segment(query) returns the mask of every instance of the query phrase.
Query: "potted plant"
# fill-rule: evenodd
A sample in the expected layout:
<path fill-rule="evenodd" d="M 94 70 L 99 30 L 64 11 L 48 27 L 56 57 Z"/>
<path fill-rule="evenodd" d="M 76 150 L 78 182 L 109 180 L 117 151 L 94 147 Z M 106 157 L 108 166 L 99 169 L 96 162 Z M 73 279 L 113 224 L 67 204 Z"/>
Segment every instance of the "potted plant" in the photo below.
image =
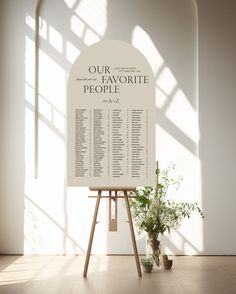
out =
<path fill-rule="evenodd" d="M 151 272 L 153 268 L 153 262 L 152 258 L 142 258 L 141 260 L 141 264 L 143 268 L 143 271 L 148 273 L 152 273 Z"/>
<path fill-rule="evenodd" d="M 175 166 L 172 162 L 167 169 L 163 170 L 157 168 L 156 173 L 157 182 L 155 187 L 141 187 L 129 194 L 136 197 L 129 198 L 132 216 L 139 232 L 140 233 L 144 231 L 148 234 L 148 243 L 152 250 L 152 257 L 158 267 L 160 264 L 160 242 L 159 237 L 166 231 L 170 233 L 170 230 L 179 227 L 183 219 L 190 216 L 193 211 L 197 211 L 203 219 L 204 216 L 197 203 L 179 202 L 167 198 L 167 194 L 168 190 L 171 186 L 177 189 L 182 181 L 182 177 L 173 178 L 172 172 L 175 168 Z"/>

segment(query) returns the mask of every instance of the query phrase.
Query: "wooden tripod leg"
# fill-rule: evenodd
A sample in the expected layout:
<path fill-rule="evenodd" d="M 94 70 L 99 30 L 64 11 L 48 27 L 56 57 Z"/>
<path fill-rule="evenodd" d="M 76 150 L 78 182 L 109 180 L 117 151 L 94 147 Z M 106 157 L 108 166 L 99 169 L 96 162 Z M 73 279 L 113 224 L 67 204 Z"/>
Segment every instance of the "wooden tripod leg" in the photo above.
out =
<path fill-rule="evenodd" d="M 131 214 L 128 198 L 127 191 L 124 191 L 124 195 L 126 206 L 127 211 L 128 219 L 130 230 L 131 236 L 133 247 L 135 258 L 137 268 L 138 276 L 141 277 L 142 275 L 141 271 L 140 264 L 139 260 L 137 247 L 135 237 L 133 225 Z"/>
<path fill-rule="evenodd" d="M 97 220 L 97 216 L 100 202 L 102 191 L 100 190 L 99 189 L 98 194 L 96 204 L 94 212 L 93 220 L 91 228 L 90 236 L 88 246 L 84 268 L 83 276 L 86 277 L 87 275 L 87 273 L 89 262 L 92 246 L 93 239 L 94 235 L 95 228 Z"/>

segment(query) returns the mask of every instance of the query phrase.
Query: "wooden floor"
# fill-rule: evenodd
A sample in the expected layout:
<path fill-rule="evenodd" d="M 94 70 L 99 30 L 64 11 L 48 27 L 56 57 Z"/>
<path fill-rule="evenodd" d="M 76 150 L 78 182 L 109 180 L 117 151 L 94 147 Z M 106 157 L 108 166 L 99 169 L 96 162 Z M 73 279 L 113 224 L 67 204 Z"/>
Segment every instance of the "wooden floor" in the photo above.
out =
<path fill-rule="evenodd" d="M 87 278 L 82 277 L 84 261 L 84 256 L 0 256 L 0 293 L 3 294 L 72 294 L 134 294 L 155 294 L 153 293 L 163 294 L 236 294 L 236 257 L 174 257 L 174 264 L 172 270 L 156 269 L 152 274 L 143 274 L 143 278 L 138 278 L 135 265 L 134 257 L 130 256 L 92 256 L 91 259 Z"/>

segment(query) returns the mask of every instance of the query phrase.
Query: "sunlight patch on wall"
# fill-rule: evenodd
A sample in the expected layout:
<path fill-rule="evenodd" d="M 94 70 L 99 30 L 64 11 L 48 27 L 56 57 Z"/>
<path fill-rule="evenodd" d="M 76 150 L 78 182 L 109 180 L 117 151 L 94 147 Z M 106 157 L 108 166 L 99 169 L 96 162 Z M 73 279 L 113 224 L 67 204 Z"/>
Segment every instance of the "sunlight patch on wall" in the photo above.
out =
<path fill-rule="evenodd" d="M 34 104 L 34 88 L 28 84 L 26 82 L 25 84 L 25 99 L 29 104 L 33 106 Z"/>
<path fill-rule="evenodd" d="M 60 139 L 60 142 L 56 142 L 56 136 L 54 132 L 47 137 L 42 127 L 42 122 L 39 123 L 39 129 L 40 139 L 44 148 L 40 144 L 40 160 L 39 165 L 40 173 L 40 179 L 35 180 L 32 176 L 34 168 L 33 159 L 34 118 L 32 105 L 26 99 L 25 116 L 25 195 L 25 199 L 24 203 L 25 207 L 24 212 L 24 253 L 28 254 L 37 253 L 48 253 L 63 252 L 63 232 L 64 216 L 62 204 L 63 204 L 63 172 L 64 174 L 63 149 L 64 145 Z"/>
<path fill-rule="evenodd" d="M 40 74 L 39 82 L 41 95 L 39 95 L 39 179 L 33 179 L 34 163 L 34 64 L 34 43 L 30 38 L 26 36 L 25 41 L 25 145 L 25 191 L 24 232 L 24 253 L 48 253 L 63 252 L 64 225 L 65 219 L 63 208 L 64 188 L 64 180 L 65 162 L 64 157 L 65 149 L 63 136 L 65 120 L 64 116 L 65 108 L 65 70 L 61 67 L 46 54 L 40 50 Z"/>
<path fill-rule="evenodd" d="M 67 60 L 71 63 L 75 63 L 74 62 L 78 56 L 79 56 L 80 52 L 71 42 L 67 41 L 66 42 L 66 56 Z"/>
<path fill-rule="evenodd" d="M 89 193 L 87 188 L 65 188 L 65 148 L 66 90 L 67 71 L 63 66 L 64 61 L 74 62 L 80 52 L 77 47 L 73 44 L 74 40 L 65 40 L 60 32 L 45 22 L 42 28 L 46 31 L 45 39 L 48 43 L 42 43 L 43 49 L 39 49 L 39 100 L 38 127 L 39 169 L 38 178 L 34 179 L 34 86 L 34 52 L 34 19 L 26 17 L 29 35 L 25 39 L 25 196 L 24 227 L 24 252 L 30 254 L 85 253 L 87 246 L 95 202 L 87 197 Z M 99 218 L 102 222 L 95 230 L 93 253 L 107 253 L 107 203 L 102 201 L 100 209 Z M 83 21 L 76 23 L 82 25 L 81 32 L 87 44 L 95 42 L 98 35 L 86 25 L 83 31 Z M 55 59 L 50 47 L 55 48 L 62 58 L 60 65 Z"/>
<path fill-rule="evenodd" d="M 156 106 L 160 109 L 164 108 L 167 103 L 171 104 L 170 105 L 165 113 L 166 117 L 176 125 L 179 129 L 196 143 L 198 143 L 199 139 L 198 120 L 198 116 L 196 112 L 193 108 L 185 95 L 178 85 L 178 82 L 171 70 L 165 62 L 163 58 L 148 35 L 143 29 L 138 26 L 136 26 L 133 31 L 132 38 L 132 44 L 138 49 L 142 52 L 149 62 L 156 77 Z"/>
<path fill-rule="evenodd" d="M 141 27 L 137 26 L 135 26 L 135 27 L 132 34 L 132 45 L 142 52 L 148 61 L 153 71 L 154 75 L 154 77 L 159 70 L 160 70 L 164 63 L 164 61 L 153 42 L 149 36 Z"/>
<path fill-rule="evenodd" d="M 34 77 L 34 68 L 35 64 L 34 59 L 34 43 L 30 38 L 26 36 L 25 39 L 25 81 L 32 87 L 34 87 L 35 80 Z"/>
<path fill-rule="evenodd" d="M 39 36 L 46 40 L 47 38 L 48 31 L 48 27 L 46 21 L 42 18 L 40 16 L 39 21 Z"/>
<path fill-rule="evenodd" d="M 47 28 L 48 30 L 47 24 L 45 20 L 43 18 L 39 17 L 39 36 L 46 40 L 47 38 Z M 32 16 L 31 17 L 28 13 L 25 18 L 25 21 L 26 25 L 34 31 L 35 31 L 35 20 Z"/>
<path fill-rule="evenodd" d="M 156 105 L 157 108 L 163 108 L 165 104 L 168 100 L 168 96 L 160 90 L 160 88 L 156 85 L 155 89 Z"/>
<path fill-rule="evenodd" d="M 88 46 L 89 46 L 99 41 L 100 40 L 100 36 L 93 30 L 88 27 L 87 26 L 84 22 L 77 17 L 78 16 L 73 15 L 71 18 L 71 29 L 74 34 L 81 39 L 82 39 L 84 43 Z"/>
<path fill-rule="evenodd" d="M 38 199 L 34 201 L 26 195 L 25 198 L 25 210 L 24 219 L 25 217 L 24 226 L 24 252 L 27 254 L 37 253 L 38 254 L 60 252 L 62 252 L 62 242 L 63 234 L 62 227 L 56 222 L 61 218 L 57 217 L 57 218 L 53 216 L 53 210 L 51 209 L 47 212 L 48 209 L 46 204 L 40 202 L 43 202 L 42 192 L 39 190 L 36 194 Z M 51 203 L 56 200 L 53 196 L 48 202 Z M 39 188 L 43 186 L 40 184 Z M 56 211 L 60 211 L 59 209 Z"/>
<path fill-rule="evenodd" d="M 25 111 L 25 156 L 25 177 L 32 177 L 34 169 L 34 163 L 33 158 L 34 154 L 33 151 L 34 145 L 33 138 L 34 134 L 33 121 L 34 120 L 33 113 L 31 106 L 33 106 L 30 104 L 26 104 Z M 25 180 L 25 184 L 26 186 L 26 182 Z"/>
<path fill-rule="evenodd" d="M 198 202 L 201 206 L 200 175 L 200 161 L 197 155 L 197 150 L 199 141 L 198 126 L 198 114 L 193 108 L 183 91 L 179 86 L 177 79 L 146 32 L 137 25 L 133 31 L 132 40 L 132 44 L 144 54 L 151 66 L 156 79 L 156 105 L 159 110 L 157 114 L 156 145 L 156 158 L 158 159 L 160 168 L 165 168 L 169 165 L 171 161 L 175 163 L 179 175 L 183 176 L 184 180 L 178 192 L 170 190 L 169 196 L 177 201 Z M 194 215 L 189 221 L 184 222 L 180 229 L 169 236 L 163 236 L 163 249 L 168 253 L 183 254 L 184 251 L 187 254 L 199 254 L 203 251 L 202 220 L 198 215 Z M 189 144 L 193 146 L 191 150 L 184 146 L 178 138 L 179 135 L 183 137 L 182 141 L 186 141 L 185 136 L 189 139 Z M 173 136 L 174 128 L 178 131 L 178 136 Z M 173 129 L 167 129 L 171 126 L 170 122 L 174 125 Z M 197 232 L 196 234 L 190 234 L 193 230 Z M 157 117 L 159 112 L 161 118 Z M 188 194 L 191 190 L 191 195 Z"/>
<path fill-rule="evenodd" d="M 99 35 L 102 36 L 105 34 L 107 25 L 107 0 L 99 0 L 101 1 L 93 0 L 81 0 L 78 5 L 75 9 L 75 13 L 85 22 L 88 27 Z"/>
<path fill-rule="evenodd" d="M 68 199 L 66 206 L 67 211 L 68 211 L 67 230 L 68 235 L 73 237 L 73 240 L 67 237 L 66 249 L 67 247 L 67 252 L 72 252 L 85 253 L 87 249 L 89 237 L 96 199 L 92 198 L 88 198 L 88 195 L 96 195 L 96 193 L 91 191 L 86 187 L 67 187 Z M 93 243 L 92 253 L 99 254 L 107 254 L 107 241 L 108 219 L 108 202 L 103 199 L 100 203 L 99 211 L 97 219 L 98 223 L 96 226 Z M 77 244 L 72 241 L 77 239 Z"/>
<path fill-rule="evenodd" d="M 25 23 L 33 30 L 35 30 L 35 19 L 28 14 L 27 14 L 25 18 Z"/>
<path fill-rule="evenodd" d="M 66 74 L 64 69 L 59 65 L 51 58 L 41 50 L 39 50 L 39 81 L 40 79 L 39 88 L 39 92 L 43 97 L 47 97 L 48 102 L 52 103 L 58 110 L 64 114 L 65 112 Z M 25 55 L 28 57 L 26 58 L 27 66 L 25 63 L 25 80 L 30 86 L 34 87 L 34 42 L 30 38 L 26 37 L 26 51 Z"/>
<path fill-rule="evenodd" d="M 83 38 L 85 44 L 88 46 L 90 46 L 95 43 L 101 40 L 100 39 L 100 38 L 95 32 L 88 28 L 85 33 L 84 38 L 84 40 Z"/>
<path fill-rule="evenodd" d="M 170 95 L 173 91 L 176 86 L 177 86 L 177 82 L 174 76 L 168 67 L 164 67 L 162 71 L 160 73 L 156 81 L 156 82 L 158 86 L 166 95 Z"/>
<path fill-rule="evenodd" d="M 82 38 L 83 35 L 85 30 L 85 23 L 76 16 L 74 14 L 71 18 L 71 29 L 72 31 L 77 37 Z"/>
<path fill-rule="evenodd" d="M 64 0 L 64 1 L 69 8 L 72 8 L 76 2 L 76 0 Z"/>
<path fill-rule="evenodd" d="M 133 31 L 132 40 L 132 44 L 138 49 L 142 52 L 149 62 L 152 67 L 153 71 L 156 76 L 156 104 L 159 109 L 165 108 L 165 106 L 168 102 L 167 109 L 165 112 L 166 117 L 182 132 L 190 138 L 194 143 L 198 144 L 199 140 L 198 115 L 185 95 L 182 89 L 179 87 L 178 82 L 171 70 L 165 62 L 161 55 L 146 32 L 138 26 L 136 26 Z"/>
<path fill-rule="evenodd" d="M 63 142 L 64 137 L 62 131 L 57 132 L 57 130 L 53 123 L 51 124 L 44 120 L 45 119 L 40 118 L 39 123 L 39 152 L 40 150 L 39 171 L 40 177 L 45 178 L 51 178 L 51 180 L 56 180 L 56 178 L 64 183 L 63 179 L 64 179 L 65 164 L 64 155 L 65 150 L 64 141 Z"/>
<path fill-rule="evenodd" d="M 101 40 L 101 37 L 105 35 L 106 30 L 107 26 L 107 0 L 98 1 L 90 0 L 81 0 L 77 6 L 74 10 L 75 14 L 71 16 L 71 29 L 74 34 L 81 39 L 82 39 L 85 45 L 89 46 Z"/>
<path fill-rule="evenodd" d="M 65 134 L 65 116 L 60 112 L 56 109 L 53 109 L 52 115 L 53 119 L 52 120 L 53 124 L 57 130 L 58 129 L 62 134 Z"/>
<path fill-rule="evenodd" d="M 176 164 L 176 172 L 182 176 L 183 176 L 184 180 L 181 185 L 181 189 L 177 191 L 177 195 L 182 192 L 181 197 L 186 200 L 193 201 L 201 202 L 199 183 L 199 160 L 196 155 L 189 150 L 175 138 L 168 133 L 165 129 L 158 125 L 156 132 L 156 143 L 158 147 L 157 150 L 156 155 L 160 162 L 160 167 L 163 168 L 168 166 L 171 160 Z M 189 191 L 192 191 L 190 196 Z"/>
<path fill-rule="evenodd" d="M 53 112 L 51 104 L 45 99 L 41 96 L 39 98 L 39 113 L 45 118 L 49 121 L 51 122 L 52 120 L 52 112 Z"/>
<path fill-rule="evenodd" d="M 194 142 L 198 145 L 199 139 L 198 118 L 198 116 L 196 112 L 193 108 L 188 99 L 182 90 L 178 89 L 176 93 L 175 93 L 169 106 L 165 113 L 168 119 L 171 121 L 185 134 Z"/>
<path fill-rule="evenodd" d="M 159 164 L 160 168 L 167 168 L 172 160 L 176 165 L 176 170 L 174 174 L 177 176 L 179 175 L 183 177 L 183 180 L 180 186 L 179 190 L 169 189 L 168 197 L 177 201 L 196 202 L 201 206 L 202 203 L 200 185 L 200 161 L 198 157 L 190 151 L 176 139 L 168 133 L 165 129 L 158 125 L 156 133 L 156 143 L 158 147 L 156 155 L 159 160 Z M 191 218 L 184 221 L 182 226 L 178 229 L 178 233 L 174 232 L 170 235 L 166 234 L 163 240 L 163 247 L 167 253 L 183 254 L 184 251 L 187 254 L 200 254 L 203 249 L 203 223 L 200 217 L 197 213 L 194 213 Z M 192 231 L 196 232 L 195 234 L 191 234 Z"/>
<path fill-rule="evenodd" d="M 47 54 L 43 51 L 39 49 L 39 91 L 40 95 L 46 97 L 49 102 L 53 104 L 54 107 L 64 114 L 65 114 L 65 104 L 66 82 L 66 74 L 64 69 Z"/>
<path fill-rule="evenodd" d="M 25 117 L 25 193 L 24 228 L 24 253 L 28 254 L 37 253 L 63 253 L 64 220 L 65 221 L 63 209 L 64 185 L 64 143 L 50 127 L 46 127 L 44 115 L 40 114 L 39 131 L 39 148 L 40 152 L 39 163 L 39 178 L 36 180 L 32 177 L 34 168 L 33 159 L 34 118 L 31 104 L 26 100 Z"/>
<path fill-rule="evenodd" d="M 63 51 L 63 41 L 62 36 L 54 27 L 50 26 L 49 27 L 49 42 L 52 46 L 53 47 L 60 53 L 64 52 Z"/>

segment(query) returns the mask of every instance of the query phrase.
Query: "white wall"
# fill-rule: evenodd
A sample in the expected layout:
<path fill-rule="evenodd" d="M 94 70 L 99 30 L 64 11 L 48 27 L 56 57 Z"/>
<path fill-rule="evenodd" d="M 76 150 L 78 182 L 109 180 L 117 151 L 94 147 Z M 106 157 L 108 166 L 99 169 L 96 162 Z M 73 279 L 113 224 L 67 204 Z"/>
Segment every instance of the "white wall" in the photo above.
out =
<path fill-rule="evenodd" d="M 197 24 L 197 10 L 192 0 L 127 1 L 57 0 L 42 1 L 41 12 L 42 20 L 40 46 L 40 109 L 39 134 L 39 179 L 33 179 L 33 65 L 34 7 L 32 1 L 26 0 L 18 1 L 8 0 L 1 1 L 1 56 L 1 101 L 0 110 L 1 130 L 0 202 L 0 253 L 80 253 L 86 250 L 94 201 L 87 198 L 88 189 L 64 188 L 65 105 L 66 78 L 72 62 L 85 47 L 101 39 L 120 39 L 131 43 L 144 53 L 152 66 L 157 82 L 157 157 L 163 167 L 172 160 L 177 163 L 177 169 L 184 177 L 184 182 L 178 196 L 179 200 L 197 201 L 202 205 L 207 216 L 203 224 L 199 217 L 195 216 L 172 235 L 163 237 L 163 249 L 168 252 L 190 254 L 236 254 L 234 246 L 236 237 L 224 228 L 232 223 L 233 214 L 222 220 L 217 213 L 226 214 L 234 205 L 233 186 L 220 186 L 229 178 L 233 184 L 233 161 L 229 155 L 233 154 L 234 132 L 223 132 L 223 128 L 233 128 L 233 102 L 232 97 L 234 86 L 232 82 L 234 67 L 228 67 L 222 56 L 233 54 L 229 42 L 224 46 L 207 49 L 219 44 L 219 39 L 228 41 L 225 32 L 227 28 L 229 39 L 234 37 L 233 26 L 229 27 L 230 17 L 222 13 L 222 23 L 219 27 L 217 11 L 224 13 L 221 8 L 199 1 L 199 51 L 200 95 L 198 101 Z M 94 243 L 93 252 L 100 253 L 132 253 L 131 245 L 123 203 L 119 206 L 119 233 L 107 233 L 107 203 L 103 199 L 99 217 L 101 222 L 97 227 Z M 215 84 L 215 78 L 221 76 L 215 69 L 223 69 L 228 70 L 228 80 Z M 218 166 L 217 158 L 227 159 L 223 163 L 228 172 L 217 173 L 212 171 Z M 216 145 L 219 123 L 223 134 L 228 142 Z M 145 237 L 140 235 L 138 242 L 140 252 L 145 252 Z M 218 229 L 214 225 L 218 223 L 225 226 L 219 230 L 225 234 L 218 239 Z M 228 195 L 227 202 L 222 203 L 222 189 Z M 226 109 L 222 108 L 222 101 L 220 93 L 224 93 Z M 199 141 L 198 116 L 200 117 L 200 146 Z M 224 119 L 219 120 L 217 114 L 224 114 Z M 199 175 L 203 179 L 201 187 Z"/>
<path fill-rule="evenodd" d="M 23 229 L 24 217 L 24 126 L 24 38 L 22 34 L 24 23 L 23 17 L 25 8 L 20 6 L 20 2 L 9 1 L 1 1 L 0 8 L 1 18 L 0 33 L 1 31 L 0 48 L 0 62 L 1 66 L 0 73 L 0 127 L 0 183 L 0 244 L 1 252 L 18 253 L 23 252 L 24 242 L 24 233 Z M 16 32 L 18 27 L 19 33 Z"/>
<path fill-rule="evenodd" d="M 235 57 L 236 47 L 236 2 L 232 0 L 220 1 L 207 0 L 209 1 L 198 0 L 199 12 L 199 87 L 200 91 L 199 112 L 201 136 L 200 143 L 200 156 L 202 168 L 202 184 L 203 206 L 207 216 L 204 222 L 204 252 L 207 254 L 236 254 L 236 237 L 234 226 L 236 219 L 235 209 L 236 205 L 235 185 L 235 166 L 236 134 L 235 130 L 236 122 L 236 98 L 235 94 L 236 88 L 236 61 Z"/>

